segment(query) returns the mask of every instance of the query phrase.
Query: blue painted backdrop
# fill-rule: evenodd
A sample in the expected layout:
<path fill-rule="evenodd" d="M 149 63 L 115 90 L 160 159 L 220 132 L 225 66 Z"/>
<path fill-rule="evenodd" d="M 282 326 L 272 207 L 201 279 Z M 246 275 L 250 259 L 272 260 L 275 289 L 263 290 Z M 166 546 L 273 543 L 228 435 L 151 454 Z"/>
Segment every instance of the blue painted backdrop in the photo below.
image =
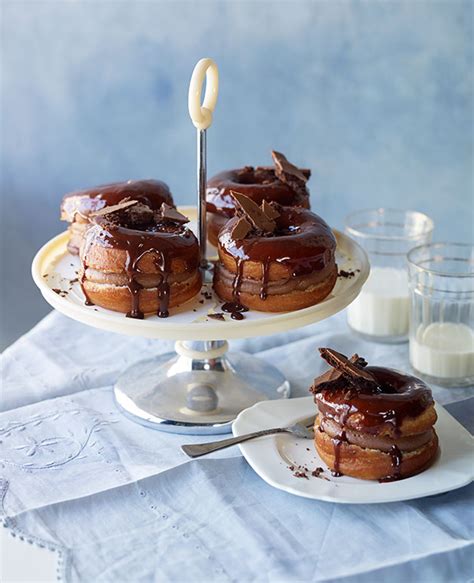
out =
<path fill-rule="evenodd" d="M 187 87 L 193 66 L 201 56 L 212 56 L 220 66 L 221 83 L 218 107 L 208 141 L 210 172 L 241 165 L 269 163 L 271 148 L 285 152 L 292 161 L 313 168 L 312 207 L 337 227 L 346 213 L 362 206 L 410 207 L 427 212 L 436 220 L 436 239 L 470 240 L 472 231 L 473 161 L 473 3 L 469 1 L 369 2 L 239 2 L 235 1 L 167 2 L 25 2 L 17 0 L 3 3 L 2 33 L 3 77 L 1 86 L 3 107 L 2 154 L 3 344 L 28 328 L 48 310 L 30 280 L 29 267 L 34 252 L 47 239 L 65 227 L 58 222 L 58 207 L 62 194 L 72 189 L 127 178 L 158 177 L 169 183 L 179 204 L 194 202 L 195 134 L 187 113 Z"/>

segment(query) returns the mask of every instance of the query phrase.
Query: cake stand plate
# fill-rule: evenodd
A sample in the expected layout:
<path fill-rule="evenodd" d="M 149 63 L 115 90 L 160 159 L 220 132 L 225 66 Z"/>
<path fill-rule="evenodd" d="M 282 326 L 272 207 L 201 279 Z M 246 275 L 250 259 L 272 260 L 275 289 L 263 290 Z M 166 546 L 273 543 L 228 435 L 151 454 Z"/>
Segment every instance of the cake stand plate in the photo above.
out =
<path fill-rule="evenodd" d="M 300 310 L 276 314 L 253 311 L 246 312 L 244 321 L 234 321 L 227 314 L 224 321 L 211 318 L 213 313 L 221 313 L 221 301 L 214 295 L 210 281 L 205 282 L 199 295 L 177 308 L 171 309 L 169 318 L 161 319 L 154 315 L 141 320 L 128 318 L 123 314 L 93 306 L 86 306 L 78 278 L 79 258 L 67 253 L 68 232 L 63 233 L 50 240 L 37 252 L 32 265 L 33 279 L 47 302 L 60 312 L 78 321 L 103 330 L 135 336 L 176 340 L 176 353 L 137 363 L 123 373 L 115 385 L 115 395 L 118 405 L 136 421 L 167 431 L 198 434 L 229 432 L 234 419 L 244 409 L 263 400 L 289 397 L 289 383 L 276 368 L 253 356 L 241 353 L 228 353 L 226 340 L 273 334 L 297 328 L 323 320 L 343 309 L 355 299 L 368 276 L 370 268 L 366 254 L 354 241 L 338 231 L 334 231 L 337 241 L 336 259 L 340 270 L 353 273 L 350 278 L 339 277 L 331 294 L 319 304 Z M 181 207 L 180 211 L 191 219 L 190 228 L 196 232 L 197 211 L 195 207 Z M 209 259 L 216 253 L 211 247 L 208 251 Z"/>

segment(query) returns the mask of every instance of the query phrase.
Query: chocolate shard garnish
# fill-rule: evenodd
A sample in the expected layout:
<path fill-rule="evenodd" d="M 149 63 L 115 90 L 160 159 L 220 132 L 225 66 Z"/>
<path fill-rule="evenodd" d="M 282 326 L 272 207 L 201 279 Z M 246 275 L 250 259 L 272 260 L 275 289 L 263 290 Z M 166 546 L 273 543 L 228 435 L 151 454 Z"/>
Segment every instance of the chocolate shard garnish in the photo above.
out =
<path fill-rule="evenodd" d="M 246 218 L 257 231 L 269 234 L 273 233 L 276 228 L 276 224 L 273 219 L 269 219 L 260 207 L 252 200 L 248 197 L 240 193 L 231 190 L 231 195 L 232 195 L 237 204 L 237 211 Z"/>
<path fill-rule="evenodd" d="M 318 348 L 321 356 L 330 366 L 343 373 L 343 375 L 351 379 L 363 380 L 369 383 L 376 383 L 376 381 L 372 374 L 367 371 L 356 363 L 351 362 L 346 356 L 330 348 Z"/>
<path fill-rule="evenodd" d="M 319 376 L 315 378 L 311 387 L 310 388 L 310 392 L 315 393 L 319 392 L 327 388 L 339 388 L 347 384 L 338 382 L 345 379 L 341 371 L 334 368 L 330 368 Z M 360 366 L 365 366 L 366 364 L 364 360 L 359 358 L 358 354 L 354 354 L 349 360 L 355 364 L 361 361 L 365 363 Z"/>
<path fill-rule="evenodd" d="M 322 357 L 332 368 L 327 371 L 315 379 L 309 391 L 315 394 L 325 389 L 337 390 L 350 388 L 361 389 L 368 387 L 372 389 L 378 388 L 378 384 L 374 376 L 363 368 L 368 365 L 364 359 L 355 354 L 349 359 L 344 355 L 332 349 L 326 348 L 320 348 L 319 350 Z"/>
<path fill-rule="evenodd" d="M 240 240 L 244 239 L 249 233 L 252 229 L 252 224 L 243 216 L 238 219 L 238 220 L 232 229 L 231 235 L 234 240 Z"/>
<path fill-rule="evenodd" d="M 269 203 L 264 199 L 261 205 L 261 209 L 266 216 L 269 220 L 273 220 L 279 217 L 281 215 L 280 214 L 273 204 Z"/>
<path fill-rule="evenodd" d="M 90 216 L 104 216 L 130 208 L 139 202 L 135 200 L 130 200 L 129 198 L 125 198 L 116 205 L 107 206 L 101 209 L 90 214 Z"/>
<path fill-rule="evenodd" d="M 180 224 L 185 224 L 189 222 L 188 218 L 182 214 L 176 209 L 163 202 L 160 208 L 160 213 L 161 217 L 164 221 L 168 221 Z"/>
<path fill-rule="evenodd" d="M 309 170 L 303 171 L 288 161 L 286 157 L 281 153 L 276 151 L 272 151 L 272 156 L 275 166 L 275 173 L 280 180 L 284 182 L 290 182 L 295 179 L 305 184 L 309 178 L 310 174 Z"/>

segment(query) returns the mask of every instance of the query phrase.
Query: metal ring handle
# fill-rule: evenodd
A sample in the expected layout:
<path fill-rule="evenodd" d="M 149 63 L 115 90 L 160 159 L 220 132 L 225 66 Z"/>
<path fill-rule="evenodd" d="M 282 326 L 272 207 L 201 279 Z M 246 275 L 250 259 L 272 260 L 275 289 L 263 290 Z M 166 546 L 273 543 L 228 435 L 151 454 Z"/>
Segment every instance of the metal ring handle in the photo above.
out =
<path fill-rule="evenodd" d="M 202 58 L 196 65 L 193 71 L 189 87 L 188 98 L 188 107 L 190 116 L 194 126 L 200 130 L 206 130 L 212 123 L 212 115 L 217 101 L 219 78 L 217 65 L 211 58 Z M 200 101 L 203 83 L 206 78 L 206 87 L 202 107 Z"/>

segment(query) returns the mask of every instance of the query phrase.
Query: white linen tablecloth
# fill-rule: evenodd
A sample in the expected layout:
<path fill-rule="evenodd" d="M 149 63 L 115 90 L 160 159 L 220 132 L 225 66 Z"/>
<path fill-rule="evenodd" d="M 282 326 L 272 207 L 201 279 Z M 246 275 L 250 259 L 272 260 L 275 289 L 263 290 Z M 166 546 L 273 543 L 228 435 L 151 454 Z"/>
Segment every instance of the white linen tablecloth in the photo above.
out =
<path fill-rule="evenodd" d="M 474 518 L 472 485 L 447 494 L 408 502 L 379 505 L 339 505 L 298 498 L 270 487 L 251 470 L 236 447 L 204 459 L 190 461 L 180 450 L 180 444 L 206 438 L 166 434 L 133 423 L 118 412 L 113 402 L 112 384 L 123 369 L 135 361 L 172 350 L 172 343 L 117 335 L 89 328 L 54 312 L 2 354 L 2 393 L 0 421 L 0 492 L 4 524 L 17 535 L 57 550 L 61 558 L 59 574 L 68 581 L 177 581 L 236 582 L 265 581 L 417 581 L 467 581 L 473 578 Z M 331 346 L 345 353 L 357 352 L 374 364 L 408 370 L 408 345 L 391 346 L 366 342 L 349 332 L 342 313 L 321 323 L 276 336 L 231 342 L 231 348 L 254 353 L 280 367 L 292 384 L 292 396 L 305 396 L 313 378 L 326 367 L 316 352 L 317 346 Z M 448 389 L 433 387 L 434 397 L 472 431 L 474 401 L 472 388 Z"/>

